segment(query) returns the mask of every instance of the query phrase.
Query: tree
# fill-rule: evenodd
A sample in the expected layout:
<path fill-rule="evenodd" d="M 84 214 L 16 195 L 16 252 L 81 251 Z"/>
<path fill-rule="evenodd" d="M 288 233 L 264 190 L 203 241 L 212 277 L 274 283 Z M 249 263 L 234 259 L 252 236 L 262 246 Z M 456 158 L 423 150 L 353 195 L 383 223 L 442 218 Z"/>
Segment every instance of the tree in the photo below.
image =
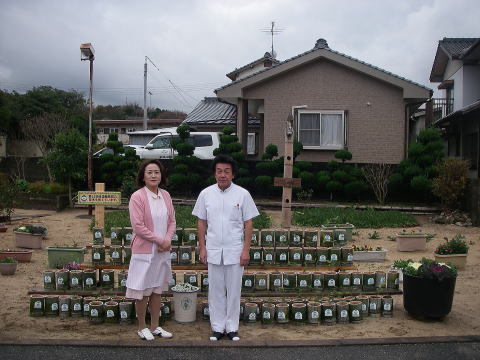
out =
<path fill-rule="evenodd" d="M 383 164 L 367 164 L 362 168 L 362 172 L 366 180 L 372 188 L 377 199 L 380 204 L 384 204 L 388 191 L 389 178 L 391 174 L 391 165 L 382 163 Z"/>
<path fill-rule="evenodd" d="M 86 138 L 76 129 L 69 129 L 61 132 L 56 135 L 54 140 L 52 149 L 46 157 L 46 162 L 51 169 L 56 179 L 67 182 L 68 185 L 70 206 L 72 206 L 72 180 L 80 180 L 85 178 L 87 165 L 87 159 L 88 143 Z"/>
<path fill-rule="evenodd" d="M 468 173 L 469 165 L 468 161 L 456 158 L 446 158 L 439 166 L 439 176 L 433 179 L 433 193 L 441 199 L 443 208 L 453 210 L 458 207 L 466 189 L 468 180 Z"/>

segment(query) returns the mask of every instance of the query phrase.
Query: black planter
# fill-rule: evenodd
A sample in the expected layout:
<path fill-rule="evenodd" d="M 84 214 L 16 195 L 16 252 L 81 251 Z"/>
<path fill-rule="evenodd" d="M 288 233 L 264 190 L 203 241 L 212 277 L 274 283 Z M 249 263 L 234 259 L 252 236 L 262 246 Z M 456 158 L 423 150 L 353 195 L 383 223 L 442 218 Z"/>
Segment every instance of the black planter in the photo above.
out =
<path fill-rule="evenodd" d="M 403 295 L 404 307 L 407 312 L 414 317 L 440 319 L 446 316 L 451 310 L 456 282 L 456 278 L 450 279 L 445 279 L 441 281 L 422 278 L 404 274 L 403 285 Z"/>

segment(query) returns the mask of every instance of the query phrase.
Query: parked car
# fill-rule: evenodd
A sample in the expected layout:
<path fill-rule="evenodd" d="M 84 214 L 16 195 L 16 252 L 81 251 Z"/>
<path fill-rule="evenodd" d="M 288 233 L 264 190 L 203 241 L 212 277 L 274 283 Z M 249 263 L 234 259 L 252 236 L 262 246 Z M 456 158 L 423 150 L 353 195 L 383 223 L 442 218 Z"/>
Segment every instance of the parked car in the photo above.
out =
<path fill-rule="evenodd" d="M 93 154 L 93 158 L 100 158 L 101 155 L 105 154 L 109 154 L 113 155 L 113 149 L 106 147 L 98 151 Z M 143 146 L 137 145 L 124 145 L 124 150 L 132 149 L 136 151 L 137 153 L 138 149 L 143 149 Z M 122 155 L 123 157 L 124 153 L 123 153 L 119 155 Z"/>
<path fill-rule="evenodd" d="M 147 143 L 143 149 L 137 149 L 137 155 L 142 159 L 171 159 L 178 154 L 171 146 L 172 142 L 180 137 L 176 134 L 172 133 L 161 133 L 155 137 L 148 143 Z M 195 146 L 194 155 L 200 159 L 208 160 L 214 158 L 213 150 L 219 147 L 220 141 L 220 132 L 192 132 L 187 141 L 191 143 Z"/>

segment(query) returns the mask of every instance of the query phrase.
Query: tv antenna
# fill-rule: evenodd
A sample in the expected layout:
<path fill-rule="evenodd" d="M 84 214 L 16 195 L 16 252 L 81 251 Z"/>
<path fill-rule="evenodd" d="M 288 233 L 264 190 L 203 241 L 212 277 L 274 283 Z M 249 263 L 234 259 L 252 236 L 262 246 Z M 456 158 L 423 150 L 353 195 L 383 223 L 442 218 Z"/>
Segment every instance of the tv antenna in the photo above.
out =
<path fill-rule="evenodd" d="M 280 33 L 286 29 L 275 29 L 275 22 L 273 21 L 272 20 L 270 28 L 264 28 L 259 30 L 265 33 L 269 33 L 271 36 L 271 54 L 274 59 L 276 57 L 276 53 L 274 50 L 274 36 L 279 34 Z"/>

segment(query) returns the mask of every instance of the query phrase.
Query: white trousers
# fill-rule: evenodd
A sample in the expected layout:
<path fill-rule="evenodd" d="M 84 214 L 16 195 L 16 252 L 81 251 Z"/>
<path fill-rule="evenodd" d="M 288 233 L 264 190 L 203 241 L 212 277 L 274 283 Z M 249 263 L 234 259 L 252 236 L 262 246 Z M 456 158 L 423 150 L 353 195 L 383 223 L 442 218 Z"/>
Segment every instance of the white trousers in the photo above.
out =
<path fill-rule="evenodd" d="M 208 276 L 209 284 L 208 297 L 210 320 L 212 331 L 223 333 L 234 332 L 238 331 L 239 324 L 241 291 L 243 268 L 240 264 L 224 265 L 222 260 L 222 265 L 217 265 L 208 263 Z"/>

